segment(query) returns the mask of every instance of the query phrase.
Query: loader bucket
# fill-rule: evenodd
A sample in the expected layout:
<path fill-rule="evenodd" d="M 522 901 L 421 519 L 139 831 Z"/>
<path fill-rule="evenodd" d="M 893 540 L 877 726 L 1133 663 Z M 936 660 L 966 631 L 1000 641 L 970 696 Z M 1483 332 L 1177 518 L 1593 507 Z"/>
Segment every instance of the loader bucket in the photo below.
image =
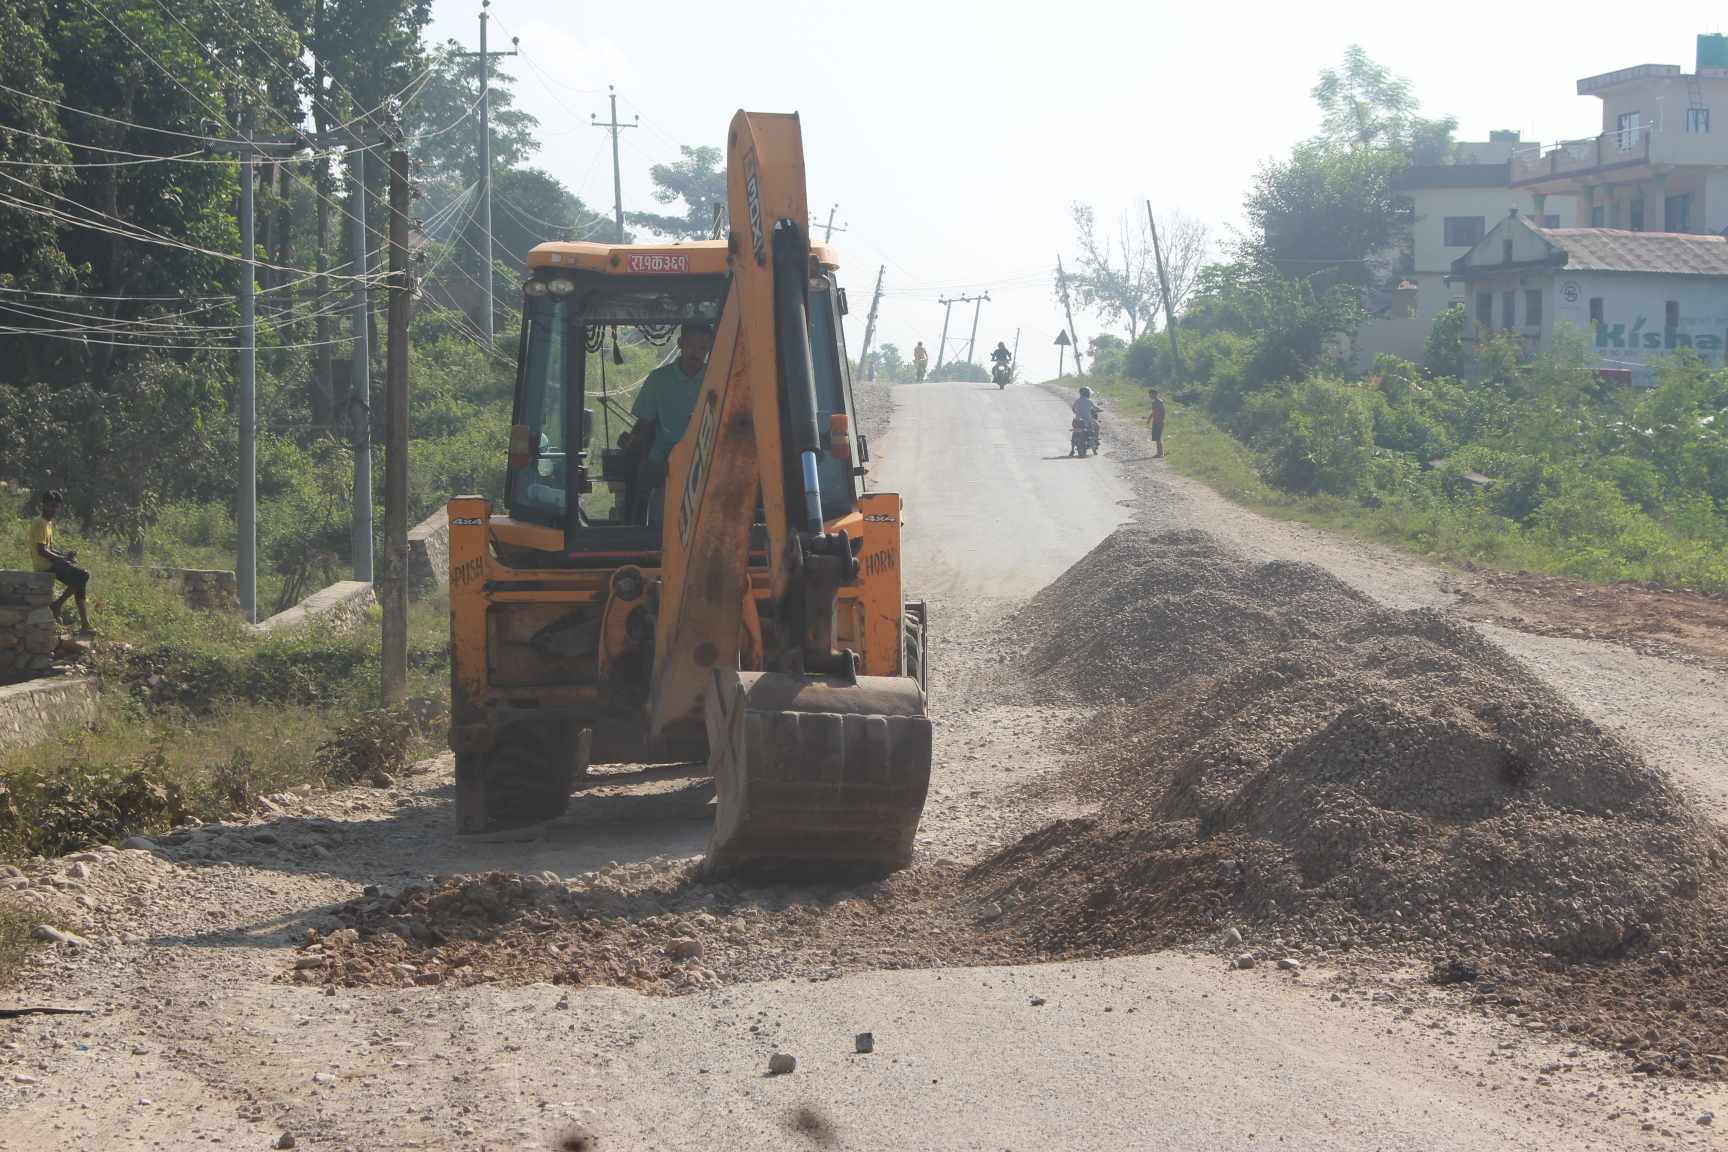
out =
<path fill-rule="evenodd" d="M 908 866 L 929 783 L 932 761 L 932 725 L 924 713 L 924 695 L 914 679 L 894 677 L 859 677 L 854 683 L 835 677 L 716 670 L 706 702 L 706 722 L 718 810 L 705 861 L 708 871 L 795 869 L 800 872 L 884 873 Z"/>

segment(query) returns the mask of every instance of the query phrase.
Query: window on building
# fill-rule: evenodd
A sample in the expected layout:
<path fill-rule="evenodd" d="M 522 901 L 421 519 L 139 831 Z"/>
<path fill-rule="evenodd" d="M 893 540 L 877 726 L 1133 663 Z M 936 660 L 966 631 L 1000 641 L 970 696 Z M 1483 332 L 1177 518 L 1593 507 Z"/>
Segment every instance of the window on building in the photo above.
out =
<path fill-rule="evenodd" d="M 1543 297 L 1540 289 L 1530 289 L 1525 291 L 1525 312 L 1524 323 L 1526 327 L 1539 328 L 1543 322 Z"/>
<path fill-rule="evenodd" d="M 1666 197 L 1664 207 L 1664 231 L 1672 233 L 1682 233 L 1690 231 L 1689 211 L 1691 199 L 1690 193 Z"/>
<path fill-rule="evenodd" d="M 1665 329 L 1673 330 L 1678 328 L 1680 316 L 1678 301 L 1670 300 L 1665 302 Z"/>
<path fill-rule="evenodd" d="M 1476 298 L 1476 321 L 1482 328 L 1493 328 L 1493 297 L 1491 292 L 1478 292 Z"/>
<path fill-rule="evenodd" d="M 1589 321 L 1593 326 L 1602 324 L 1604 320 L 1604 299 L 1600 297 L 1591 297 L 1588 302 L 1589 316 Z"/>
<path fill-rule="evenodd" d="M 1630 201 L 1629 210 L 1629 228 L 1633 231 L 1641 231 L 1645 230 L 1644 205 L 1644 200 L 1641 198 Z"/>
<path fill-rule="evenodd" d="M 1590 223 L 1590 227 L 1600 228 L 1606 226 L 1606 210 L 1604 205 L 1596 205 L 1591 208 Z"/>
<path fill-rule="evenodd" d="M 1632 150 L 1640 145 L 1641 128 L 1640 113 L 1636 111 L 1620 113 L 1617 119 L 1617 129 L 1618 147 L 1622 150 Z"/>
<path fill-rule="evenodd" d="M 1710 130 L 1710 109 L 1706 107 L 1687 108 L 1686 132 L 1696 134 L 1708 134 Z"/>
<path fill-rule="evenodd" d="M 1449 247 L 1470 247 L 1480 241 L 1485 233 L 1485 216 L 1449 216 L 1444 218 L 1444 244 Z"/>
<path fill-rule="evenodd" d="M 1512 239 L 1507 238 L 1502 241 L 1502 263 L 1507 264 L 1511 264 L 1514 259 L 1514 243 Z"/>
<path fill-rule="evenodd" d="M 1540 226 L 1544 228 L 1556 228 L 1560 227 L 1560 218 L 1558 214 L 1544 214 L 1541 218 L 1541 222 Z"/>
<path fill-rule="evenodd" d="M 1516 292 L 1509 290 L 1502 293 L 1502 328 L 1512 329 L 1516 324 Z"/>

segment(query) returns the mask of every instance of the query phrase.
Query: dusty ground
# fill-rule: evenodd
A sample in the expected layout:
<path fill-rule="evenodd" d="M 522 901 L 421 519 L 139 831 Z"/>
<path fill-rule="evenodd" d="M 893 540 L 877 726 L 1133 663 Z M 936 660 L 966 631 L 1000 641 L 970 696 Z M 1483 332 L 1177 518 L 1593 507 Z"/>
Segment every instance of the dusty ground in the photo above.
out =
<path fill-rule="evenodd" d="M 281 811 L 235 827 L 190 830 L 153 847 L 38 864 L 3 884 L 25 888 L 89 941 L 44 949 L 19 1000 L 90 1006 L 95 1015 L 0 1019 L 0 1148 L 270 1146 L 287 1130 L 300 1148 L 550 1148 L 580 1128 L 597 1148 L 746 1147 L 1621 1148 L 1712 1143 L 1721 1087 L 1630 1072 L 1627 1058 L 1553 1031 L 1498 999 L 1429 984 L 1425 967 L 1310 955 L 1301 971 L 1229 970 L 1226 959 L 1245 948 L 1274 959 L 1285 940 L 1205 938 L 1194 949 L 1087 963 L 945 968 L 989 958 L 991 909 L 956 920 L 962 870 L 1046 821 L 1087 811 L 1062 782 L 1093 711 L 1028 693 L 1018 675 L 1026 644 L 1000 627 L 1018 605 L 1135 512 L 1152 528 L 1202 527 L 1253 556 L 1312 560 L 1383 603 L 1457 610 L 1456 577 L 1377 549 L 1253 517 L 1151 465 L 1128 439 L 1102 460 L 1057 460 L 1066 423 L 1058 403 L 1038 390 L 941 385 L 899 390 L 896 431 L 872 445 L 884 479 L 909 493 L 907 569 L 935 619 L 937 769 L 914 868 L 876 887 L 707 889 L 687 877 L 705 837 L 703 790 L 663 777 L 648 792 L 598 790 L 533 844 L 453 844 L 446 764 L 391 787 L 278 800 Z M 1615 644 L 1488 629 L 1597 722 L 1618 731 L 1720 813 L 1724 683 L 1719 673 Z M 415 920 L 457 929 L 444 940 L 410 938 L 393 960 L 341 932 Z M 505 925 L 512 947 L 489 952 L 458 933 L 483 921 Z M 799 1057 L 792 1075 L 764 1075 L 775 1051 Z M 853 1034 L 867 1030 L 876 1051 L 856 1054 Z"/>

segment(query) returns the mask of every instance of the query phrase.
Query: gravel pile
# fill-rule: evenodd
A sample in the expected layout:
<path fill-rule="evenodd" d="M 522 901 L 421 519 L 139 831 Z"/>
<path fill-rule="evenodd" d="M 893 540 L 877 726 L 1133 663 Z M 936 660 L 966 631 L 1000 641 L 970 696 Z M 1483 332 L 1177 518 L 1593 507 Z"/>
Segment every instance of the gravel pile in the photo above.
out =
<path fill-rule="evenodd" d="M 1191 533 L 1160 535 L 1125 529 L 1108 540 L 1027 611 L 1040 681 L 1098 699 L 1135 701 L 1090 730 L 1101 752 L 1082 771 L 1082 787 L 1103 801 L 1098 818 L 1049 826 L 980 866 L 972 880 L 1006 909 L 1004 924 L 1043 950 L 1082 954 L 1189 942 L 1213 927 L 1239 923 L 1330 948 L 1389 942 L 1467 951 L 1495 963 L 1538 953 L 1569 960 L 1615 957 L 1647 943 L 1654 928 L 1686 910 L 1718 869 L 1723 847 L 1665 777 L 1593 724 L 1483 637 L 1432 612 L 1382 610 L 1306 565 L 1250 565 Z"/>
<path fill-rule="evenodd" d="M 1017 631 L 1034 638 L 1029 664 L 1035 685 L 1043 690 L 1076 695 L 1095 702 L 1147 702 L 1188 677 L 1219 674 L 1240 662 L 1245 654 L 1263 652 L 1299 639 L 1327 636 L 1373 609 L 1372 602 L 1315 567 L 1284 562 L 1249 564 L 1200 531 L 1155 534 L 1126 528 L 1113 534 L 1029 603 L 1016 622 Z"/>

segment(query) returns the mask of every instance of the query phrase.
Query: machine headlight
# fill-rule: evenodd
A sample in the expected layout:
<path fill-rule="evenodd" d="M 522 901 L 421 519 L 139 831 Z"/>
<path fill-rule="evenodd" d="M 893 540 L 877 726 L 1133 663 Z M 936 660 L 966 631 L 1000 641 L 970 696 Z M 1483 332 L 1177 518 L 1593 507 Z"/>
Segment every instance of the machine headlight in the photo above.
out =
<path fill-rule="evenodd" d="M 547 285 L 545 281 L 539 280 L 529 280 L 524 283 L 523 288 L 525 295 L 532 297 L 540 297 L 547 294 Z"/>
<path fill-rule="evenodd" d="M 547 289 L 551 295 L 560 297 L 570 295 L 575 290 L 575 282 L 567 278 L 557 278 L 547 281 Z"/>

